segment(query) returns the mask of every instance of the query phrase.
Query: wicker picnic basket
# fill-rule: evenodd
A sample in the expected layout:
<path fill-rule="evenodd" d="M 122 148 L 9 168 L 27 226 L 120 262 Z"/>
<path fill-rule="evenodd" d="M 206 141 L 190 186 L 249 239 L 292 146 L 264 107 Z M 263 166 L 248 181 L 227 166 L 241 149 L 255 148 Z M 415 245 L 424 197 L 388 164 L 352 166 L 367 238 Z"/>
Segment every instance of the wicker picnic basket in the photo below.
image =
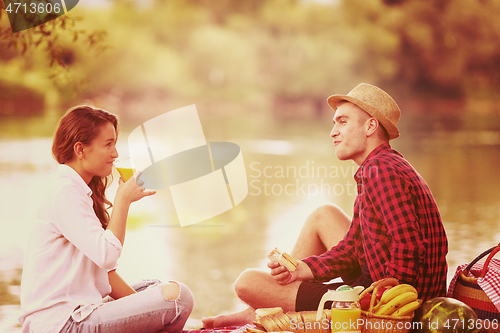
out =
<path fill-rule="evenodd" d="M 476 313 L 479 319 L 490 321 L 495 320 L 500 323 L 500 313 L 496 307 L 488 296 L 478 283 L 478 278 L 484 278 L 489 270 L 490 262 L 498 268 L 500 265 L 500 260 L 492 258 L 496 253 L 500 251 L 500 243 L 499 245 L 491 248 L 481 254 L 475 259 L 461 272 L 457 272 L 458 276 L 454 288 L 448 292 L 448 295 L 463 302 L 472 308 Z M 478 263 L 478 261 L 489 254 L 484 264 Z"/>
<path fill-rule="evenodd" d="M 372 293 L 369 310 L 367 311 L 361 311 L 362 318 L 364 322 L 362 333 L 406 333 L 410 332 L 412 325 L 412 321 L 414 314 L 407 316 L 397 317 L 382 315 L 377 315 L 372 312 L 375 306 L 376 296 L 379 289 L 389 285 L 400 284 L 395 278 L 385 278 L 374 283 L 360 294 L 360 299 L 370 292 Z"/>

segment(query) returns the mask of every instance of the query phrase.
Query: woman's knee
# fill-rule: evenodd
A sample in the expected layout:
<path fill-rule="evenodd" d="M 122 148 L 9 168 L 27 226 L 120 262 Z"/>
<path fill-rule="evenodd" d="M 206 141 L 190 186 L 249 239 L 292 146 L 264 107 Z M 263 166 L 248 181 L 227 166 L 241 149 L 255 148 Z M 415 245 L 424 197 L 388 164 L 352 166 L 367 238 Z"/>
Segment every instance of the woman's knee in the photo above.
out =
<path fill-rule="evenodd" d="M 183 302 L 188 308 L 192 309 L 194 302 L 194 297 L 190 289 L 184 284 L 179 282 L 171 281 L 172 282 L 162 284 L 161 287 L 163 297 L 167 300 L 176 300 L 179 302 Z"/>
<path fill-rule="evenodd" d="M 181 288 L 179 284 L 175 282 L 168 282 L 170 283 L 165 283 L 161 285 L 162 294 L 165 299 L 168 300 L 175 300 L 179 297 L 180 289 Z"/>
<path fill-rule="evenodd" d="M 190 312 L 191 313 L 194 306 L 194 296 L 192 292 L 185 284 L 181 283 L 179 283 L 180 289 L 178 300 L 178 302 L 181 302 L 184 310 L 189 317 Z"/>
<path fill-rule="evenodd" d="M 162 332 L 178 333 L 182 332 L 183 328 L 193 309 L 194 305 L 194 297 L 191 291 L 185 284 L 179 282 L 171 281 L 167 283 L 161 285 L 162 293 L 165 299 L 168 300 L 175 301 L 175 305 L 177 314 L 173 320 L 164 327 L 161 331 Z"/>

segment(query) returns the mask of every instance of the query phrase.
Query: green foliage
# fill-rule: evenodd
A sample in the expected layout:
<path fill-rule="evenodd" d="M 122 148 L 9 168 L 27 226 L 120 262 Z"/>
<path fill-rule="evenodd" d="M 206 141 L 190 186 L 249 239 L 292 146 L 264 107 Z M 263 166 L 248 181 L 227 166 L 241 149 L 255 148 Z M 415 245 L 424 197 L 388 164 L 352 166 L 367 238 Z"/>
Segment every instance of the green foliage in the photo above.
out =
<path fill-rule="evenodd" d="M 263 113 L 275 112 L 286 104 L 300 105 L 305 101 L 318 110 L 331 93 L 346 92 L 359 82 L 379 84 L 398 94 L 412 98 L 490 98 L 500 86 L 500 49 L 495 45 L 500 36 L 500 23 L 493 14 L 500 9 L 500 2 L 494 0 L 432 1 L 345 0 L 328 3 L 309 1 L 277 0 L 212 1 L 208 0 L 155 0 L 148 6 L 140 6 L 132 1 L 115 1 L 110 8 L 77 6 L 71 13 L 38 27 L 16 34 L 10 33 L 5 13 L 0 12 L 0 72 L 11 73 L 0 78 L 6 84 L 25 87 L 45 96 L 46 87 L 52 87 L 58 97 L 58 107 L 82 98 L 99 98 L 112 95 L 124 100 L 135 101 L 147 100 L 153 94 L 160 104 L 167 100 L 174 106 L 181 106 L 194 101 L 198 104 L 229 105 L 244 104 Z"/>
<path fill-rule="evenodd" d="M 58 18 L 35 27 L 21 32 L 13 33 L 6 15 L 4 1 L 0 0 L 0 48 L 10 54 L 6 57 L 9 61 L 13 56 L 22 57 L 31 62 L 29 51 L 40 51 L 46 55 L 47 61 L 39 65 L 47 68 L 48 66 L 49 71 L 46 75 L 53 80 L 56 85 L 65 86 L 69 83 L 73 84 L 77 83 L 67 71 L 73 60 L 72 52 L 66 46 L 65 40 L 75 44 L 80 43 L 89 49 L 95 51 L 94 55 L 98 55 L 105 51 L 109 46 L 105 44 L 106 30 L 95 30 L 90 32 L 85 29 L 78 28 L 78 24 L 82 19 L 81 17 L 65 15 L 58 17 Z"/>
<path fill-rule="evenodd" d="M 487 82 L 482 88 L 494 90 L 500 86 L 499 62 L 500 52 L 495 42 L 500 38 L 500 23 L 494 16 L 500 9 L 499 1 L 477 0 L 451 1 L 447 0 L 429 1 L 418 1 L 414 0 L 405 2 L 399 6 L 389 8 L 384 14 L 384 18 L 390 23 L 389 28 L 397 35 L 400 42 L 400 47 L 392 56 L 398 69 L 395 79 L 404 84 L 405 89 L 412 90 L 418 95 L 427 96 L 431 95 L 452 98 L 463 98 L 468 92 L 467 85 L 472 83 Z"/>
<path fill-rule="evenodd" d="M 236 1 L 232 0 L 183 0 L 182 2 L 186 7 L 197 8 L 202 8 L 209 16 L 211 21 L 220 24 L 225 24 L 232 16 L 237 15 L 253 16 L 257 15 L 262 6 L 264 5 L 267 0 L 240 0 Z M 170 0 L 157 0 L 157 4 L 164 4 L 170 2 Z M 294 1 L 287 0 L 287 2 L 292 2 Z"/>

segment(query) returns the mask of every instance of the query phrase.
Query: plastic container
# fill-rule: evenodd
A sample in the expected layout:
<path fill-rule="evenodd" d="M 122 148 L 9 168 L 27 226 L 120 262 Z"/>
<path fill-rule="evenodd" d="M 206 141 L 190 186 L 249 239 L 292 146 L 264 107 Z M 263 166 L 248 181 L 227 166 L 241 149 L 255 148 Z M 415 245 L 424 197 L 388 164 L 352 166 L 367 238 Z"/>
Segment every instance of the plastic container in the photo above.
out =
<path fill-rule="evenodd" d="M 359 300 L 359 295 L 365 288 L 361 286 L 359 286 L 352 288 L 348 286 L 342 286 L 334 290 L 330 290 L 324 294 L 320 302 L 317 313 L 317 321 L 321 320 L 321 313 L 323 310 L 324 306 L 327 301 L 333 301 L 331 309 L 331 333 L 360 333 L 362 326 L 361 311 L 358 300 Z"/>

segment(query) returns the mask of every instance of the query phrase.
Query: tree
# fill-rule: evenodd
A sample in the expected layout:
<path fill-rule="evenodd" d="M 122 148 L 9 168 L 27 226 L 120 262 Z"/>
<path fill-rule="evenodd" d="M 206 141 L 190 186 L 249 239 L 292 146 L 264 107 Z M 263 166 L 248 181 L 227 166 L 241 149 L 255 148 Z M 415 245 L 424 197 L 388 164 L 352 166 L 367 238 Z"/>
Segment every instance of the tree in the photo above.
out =
<path fill-rule="evenodd" d="M 65 15 L 60 16 L 45 23 L 24 31 L 14 33 L 10 26 L 1 24 L 6 15 L 6 10 L 4 0 L 0 0 L 0 49 L 9 50 L 25 55 L 28 49 L 36 49 L 46 53 L 49 67 L 55 69 L 51 76 L 54 80 L 64 75 L 66 70 L 71 61 L 66 51 L 59 42 L 60 37 L 65 34 L 71 36 L 73 43 L 77 43 L 83 40 L 91 49 L 98 53 L 102 52 L 109 47 L 105 45 L 106 31 L 102 30 L 96 30 L 92 32 L 88 32 L 77 27 L 77 23 L 82 18 Z M 29 20 L 37 20 L 37 17 L 30 17 Z M 0 55 L 0 61 L 2 60 Z"/>
<path fill-rule="evenodd" d="M 105 45 L 106 31 L 102 30 L 97 30 L 90 32 L 78 28 L 78 23 L 82 18 L 65 15 L 60 16 L 27 30 L 16 32 L 9 25 L 7 21 L 20 21 L 18 17 L 10 17 L 11 20 L 6 20 L 7 13 L 4 0 L 0 0 L 0 67 L 5 71 L 13 74 L 0 77 L 0 86 L 8 87 L 0 99 L 1 110 L 3 115 L 16 115 L 27 112 L 31 115 L 36 114 L 37 110 L 41 110 L 46 120 L 50 121 L 58 115 L 61 105 L 62 90 L 72 90 L 75 94 L 84 83 L 83 79 L 79 79 L 72 74 L 70 68 L 74 60 L 73 51 L 62 41 L 69 39 L 74 45 L 81 43 L 88 44 L 88 48 L 96 53 L 101 53 L 109 47 Z M 22 18 L 31 22 L 39 23 L 37 17 L 27 17 Z M 16 92 L 22 92 L 24 97 L 20 98 Z M 40 55 L 47 57 L 40 63 Z M 27 105 L 38 105 L 38 107 L 27 107 Z"/>
<path fill-rule="evenodd" d="M 398 69 L 392 81 L 396 85 L 404 84 L 405 88 L 421 96 L 454 99 L 464 99 L 468 93 L 468 86 L 486 82 L 485 87 L 492 90 L 500 87 L 500 52 L 496 44 L 500 36 L 500 24 L 496 15 L 500 9 L 500 2 L 491 0 L 463 0 L 459 1 L 443 0 L 424 1 L 420 0 L 406 0 L 387 6 L 383 14 L 384 21 L 389 22 L 388 26 L 399 38 L 400 46 L 393 56 Z"/>

